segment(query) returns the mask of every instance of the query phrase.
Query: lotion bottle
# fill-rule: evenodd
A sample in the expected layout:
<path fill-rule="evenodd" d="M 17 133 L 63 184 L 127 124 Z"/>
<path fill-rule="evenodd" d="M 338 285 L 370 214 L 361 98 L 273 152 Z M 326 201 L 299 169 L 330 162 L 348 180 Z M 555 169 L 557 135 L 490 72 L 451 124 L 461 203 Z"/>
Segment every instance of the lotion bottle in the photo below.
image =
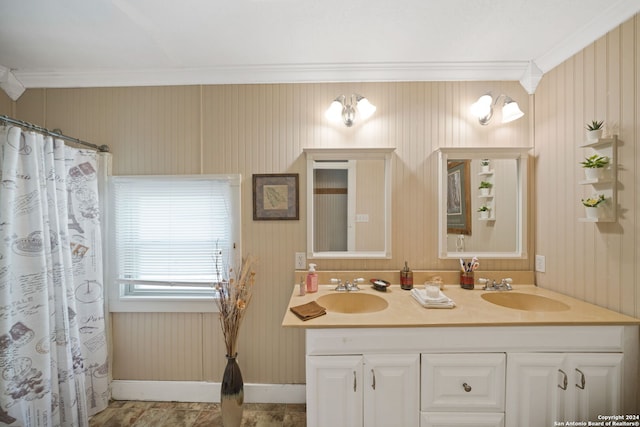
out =
<path fill-rule="evenodd" d="M 306 291 L 310 293 L 317 292 L 318 288 L 318 276 L 315 269 L 316 265 L 316 264 L 311 263 L 310 265 L 309 263 L 309 270 L 306 279 Z"/>

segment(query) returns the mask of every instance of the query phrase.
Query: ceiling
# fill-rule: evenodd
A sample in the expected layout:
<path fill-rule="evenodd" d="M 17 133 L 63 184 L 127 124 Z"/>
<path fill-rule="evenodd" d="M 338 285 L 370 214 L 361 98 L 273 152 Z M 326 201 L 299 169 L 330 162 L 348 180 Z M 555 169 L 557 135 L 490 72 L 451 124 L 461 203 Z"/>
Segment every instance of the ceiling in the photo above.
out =
<path fill-rule="evenodd" d="M 640 0 L 184 0 L 172 2 L 153 0 L 0 0 L 0 80 L 10 78 L 23 87 L 84 87 L 149 85 L 355 81 L 518 80 L 532 94 L 541 75 L 640 11 Z"/>

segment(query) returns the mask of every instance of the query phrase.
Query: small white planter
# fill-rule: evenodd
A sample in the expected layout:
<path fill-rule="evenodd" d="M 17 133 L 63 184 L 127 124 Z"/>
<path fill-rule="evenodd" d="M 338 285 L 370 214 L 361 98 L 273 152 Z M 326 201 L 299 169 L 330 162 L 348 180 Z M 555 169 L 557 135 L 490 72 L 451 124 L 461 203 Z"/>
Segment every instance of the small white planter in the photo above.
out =
<path fill-rule="evenodd" d="M 598 207 L 585 207 L 586 215 L 587 218 L 592 219 L 598 219 L 600 211 Z"/>
<path fill-rule="evenodd" d="M 483 196 L 489 196 L 490 194 L 491 189 L 489 188 L 480 188 L 480 195 Z"/>
<path fill-rule="evenodd" d="M 488 165 L 482 165 L 481 168 L 481 172 L 484 173 L 488 173 L 490 170 L 490 166 Z"/>
<path fill-rule="evenodd" d="M 480 211 L 480 218 L 483 219 L 489 219 L 489 217 L 490 211 Z"/>
<path fill-rule="evenodd" d="M 601 138 L 603 133 L 603 129 L 597 129 L 599 130 L 586 131 L 586 137 L 587 141 L 592 142 L 596 142 Z"/>
<path fill-rule="evenodd" d="M 597 180 L 602 178 L 603 174 L 603 168 L 584 168 L 586 180 Z"/>

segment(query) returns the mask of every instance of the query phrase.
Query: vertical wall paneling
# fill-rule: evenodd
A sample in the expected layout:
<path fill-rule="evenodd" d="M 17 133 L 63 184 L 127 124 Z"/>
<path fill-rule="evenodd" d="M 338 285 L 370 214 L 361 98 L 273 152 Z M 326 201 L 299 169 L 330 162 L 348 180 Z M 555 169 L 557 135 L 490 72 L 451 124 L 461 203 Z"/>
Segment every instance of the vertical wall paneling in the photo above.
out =
<path fill-rule="evenodd" d="M 57 127 L 74 136 L 113 148 L 113 174 L 158 174 L 241 173 L 242 177 L 242 252 L 258 257 L 256 291 L 240 334 L 239 359 L 247 383 L 304 383 L 304 331 L 281 328 L 282 317 L 295 283 L 293 254 L 306 250 L 306 163 L 301 149 L 307 147 L 397 147 L 393 157 L 392 210 L 392 260 L 324 260 L 318 263 L 321 270 L 400 270 L 405 259 L 413 269 L 456 269 L 455 261 L 437 258 L 437 162 L 432 150 L 441 146 L 530 146 L 531 125 L 527 119 L 501 125 L 498 118 L 484 128 L 468 114 L 469 105 L 485 92 L 504 93 L 514 98 L 529 115 L 529 97 L 517 82 L 484 82 L 319 83 L 315 84 L 241 85 L 27 90 L 16 104 L 18 118 Z M 113 313 L 114 379 L 219 381 L 226 361 L 216 314 Z M 253 173 L 298 173 L 300 177 L 300 221 L 252 221 L 252 177 Z M 368 96 L 378 111 L 367 121 L 357 121 L 353 128 L 328 123 L 323 113 L 336 95 L 358 93 Z M 530 260 L 484 260 L 483 269 L 531 270 L 534 262 Z M 543 148 L 540 161 L 552 169 L 555 165 Z M 533 237 L 528 252 L 533 253 Z M 550 185 L 556 176 L 547 178 Z"/>
<path fill-rule="evenodd" d="M 545 75 L 535 95 L 536 206 L 536 252 L 547 257 L 547 272 L 535 275 L 538 284 L 636 317 L 640 315 L 640 283 L 638 279 L 639 240 L 638 225 L 640 214 L 638 195 L 640 188 L 639 159 L 640 120 L 638 116 L 640 101 L 638 90 L 640 67 L 640 36 L 638 30 L 639 15 L 638 14 Z M 618 157 L 618 217 L 615 223 L 580 223 L 576 219 L 584 213 L 580 200 L 594 191 L 591 187 L 576 184 L 584 175 L 579 163 L 590 152 L 577 147 L 584 142 L 584 126 L 592 120 L 606 120 L 606 134 L 619 134 Z"/>

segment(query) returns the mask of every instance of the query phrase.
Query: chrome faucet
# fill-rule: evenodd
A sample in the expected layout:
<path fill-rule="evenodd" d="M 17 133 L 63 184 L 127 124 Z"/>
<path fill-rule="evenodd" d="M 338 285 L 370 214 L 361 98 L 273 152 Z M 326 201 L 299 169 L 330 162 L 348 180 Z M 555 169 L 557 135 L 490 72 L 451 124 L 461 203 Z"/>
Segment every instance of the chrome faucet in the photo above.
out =
<path fill-rule="evenodd" d="M 497 283 L 496 280 L 492 280 L 483 278 L 479 278 L 478 281 L 484 284 L 483 290 L 492 291 L 509 291 L 513 289 L 511 285 L 513 279 L 507 278 L 501 279 L 501 283 Z"/>
<path fill-rule="evenodd" d="M 348 291 L 348 290 L 345 284 L 343 284 L 341 279 L 333 278 L 329 280 L 331 281 L 331 283 L 337 284 L 336 288 L 333 290 L 340 292 L 344 292 Z"/>
<path fill-rule="evenodd" d="M 360 290 L 358 283 L 364 282 L 364 279 L 362 278 L 353 279 L 352 281 L 347 280 L 346 283 L 343 284 L 341 279 L 332 278 L 330 283 L 338 284 L 334 290 L 338 292 L 355 292 Z"/>
<path fill-rule="evenodd" d="M 354 278 L 351 283 L 348 280 L 346 283 L 346 287 L 348 292 L 353 292 L 360 291 L 360 288 L 358 287 L 358 283 L 361 283 L 365 281 L 364 278 Z"/>

